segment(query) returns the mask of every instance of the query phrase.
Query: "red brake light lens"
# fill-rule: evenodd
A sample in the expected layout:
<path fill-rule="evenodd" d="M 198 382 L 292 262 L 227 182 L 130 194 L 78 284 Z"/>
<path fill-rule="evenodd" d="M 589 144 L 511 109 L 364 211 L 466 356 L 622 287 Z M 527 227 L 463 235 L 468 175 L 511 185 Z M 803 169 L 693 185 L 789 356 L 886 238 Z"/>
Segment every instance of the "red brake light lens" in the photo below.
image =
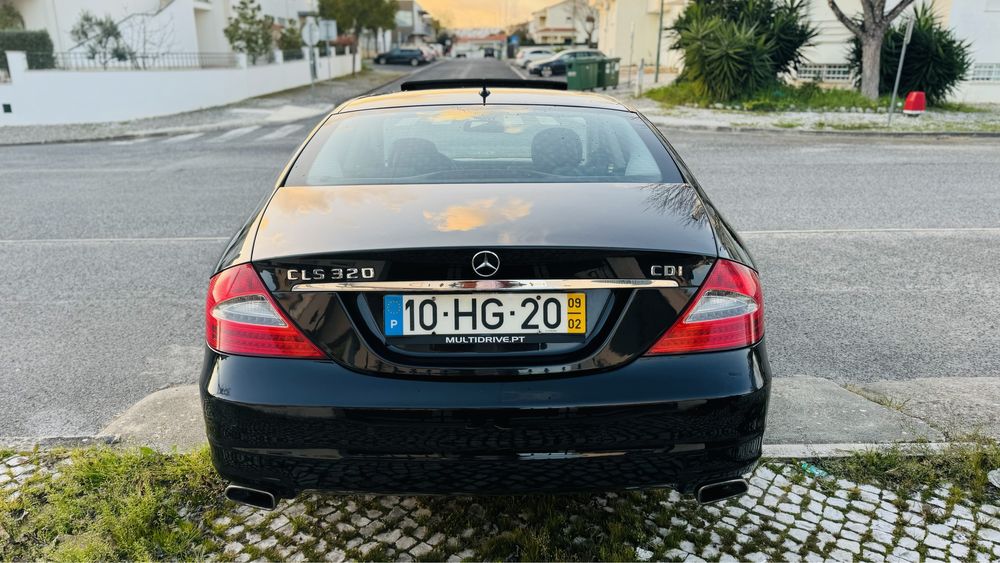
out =
<path fill-rule="evenodd" d="M 738 263 L 723 259 L 719 259 L 687 309 L 674 324 L 650 349 L 645 355 L 680 354 L 741 348 L 754 344 L 763 337 L 763 295 L 757 274 L 751 269 Z"/>
<path fill-rule="evenodd" d="M 267 291 L 257 273 L 249 263 L 224 270 L 211 279 L 206 302 L 206 341 L 210 347 L 220 352 L 239 355 L 256 356 L 307 358 L 321 358 L 325 355 L 298 330 L 280 310 Z"/>

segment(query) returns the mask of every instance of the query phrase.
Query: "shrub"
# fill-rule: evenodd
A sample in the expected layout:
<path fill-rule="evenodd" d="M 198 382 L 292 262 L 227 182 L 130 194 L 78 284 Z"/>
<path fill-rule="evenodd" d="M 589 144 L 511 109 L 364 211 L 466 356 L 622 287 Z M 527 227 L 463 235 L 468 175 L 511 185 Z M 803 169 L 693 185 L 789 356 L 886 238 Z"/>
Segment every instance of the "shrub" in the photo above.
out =
<path fill-rule="evenodd" d="M 794 67 L 802 60 L 801 51 L 818 33 L 807 21 L 804 0 L 697 0 L 686 8 L 671 29 L 676 38 L 672 48 L 683 50 L 685 66 L 681 79 L 694 82 L 700 91 L 717 101 L 726 101 L 746 98 L 778 81 L 778 76 Z"/>
<path fill-rule="evenodd" d="M 231 17 L 228 25 L 223 29 L 224 34 L 234 51 L 247 54 L 251 62 L 255 62 L 258 57 L 269 54 L 273 43 L 273 29 L 274 21 L 272 17 L 261 14 L 262 9 L 256 0 L 240 0 L 239 4 L 234 7 L 235 16 Z"/>
<path fill-rule="evenodd" d="M 735 104 L 738 109 L 757 112 L 811 110 L 838 110 L 842 108 L 876 109 L 878 102 L 868 99 L 855 90 L 823 89 L 814 83 L 808 83 L 797 87 L 783 84 L 774 84 Z M 649 90 L 645 95 L 668 106 L 685 105 L 693 105 L 701 107 L 709 107 L 714 103 L 708 96 L 698 93 L 692 82 L 679 82 L 669 86 Z"/>
<path fill-rule="evenodd" d="M 7 67 L 5 51 L 23 51 L 27 53 L 28 65 L 30 69 L 47 69 L 54 68 L 55 64 L 52 41 L 47 31 L 0 30 L 0 66 Z"/>
<path fill-rule="evenodd" d="M 24 21 L 21 15 L 15 6 L 8 0 L 0 0 L 0 30 L 13 29 L 24 29 Z"/>
<path fill-rule="evenodd" d="M 278 48 L 283 51 L 285 60 L 296 60 L 304 58 L 301 49 L 303 46 L 303 41 L 300 29 L 296 26 L 294 22 L 290 22 L 288 26 L 282 29 L 277 41 Z"/>
<path fill-rule="evenodd" d="M 71 30 L 71 37 L 85 48 L 87 56 L 105 67 L 112 61 L 128 61 L 135 53 L 126 42 L 118 25 L 110 15 L 106 15 L 102 18 L 96 16 L 88 11 L 83 11 L 78 21 Z"/>
<path fill-rule="evenodd" d="M 971 64 L 970 43 L 958 39 L 952 30 L 946 28 L 935 18 L 931 5 L 923 4 L 915 9 L 915 23 L 911 41 L 907 48 L 900 83 L 900 92 L 924 91 L 929 103 L 937 105 L 942 103 L 969 71 Z M 891 94 L 894 85 L 907 23 L 903 21 L 887 31 L 882 45 L 879 90 L 879 94 Z M 860 75 L 861 65 L 861 45 L 859 40 L 853 39 L 848 61 L 854 73 Z"/>

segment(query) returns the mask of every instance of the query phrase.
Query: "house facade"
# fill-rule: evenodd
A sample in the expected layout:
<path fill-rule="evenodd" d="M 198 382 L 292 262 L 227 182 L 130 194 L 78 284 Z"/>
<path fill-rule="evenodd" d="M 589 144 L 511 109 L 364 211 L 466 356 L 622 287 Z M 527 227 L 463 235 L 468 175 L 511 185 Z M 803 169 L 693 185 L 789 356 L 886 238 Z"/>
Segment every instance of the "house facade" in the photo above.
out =
<path fill-rule="evenodd" d="M 430 23 L 430 14 L 417 2 L 413 0 L 398 0 L 398 8 L 395 19 L 396 28 L 393 32 L 395 45 L 432 42 L 434 31 Z"/>
<path fill-rule="evenodd" d="M 659 15 L 662 3 L 663 11 L 663 39 L 661 45 L 661 66 L 669 75 L 679 72 L 683 64 L 682 54 L 669 48 L 673 38 L 667 30 L 682 12 L 690 0 L 593 0 L 599 14 L 598 47 L 610 56 L 621 57 L 624 64 L 637 64 L 643 59 L 649 66 L 656 58 Z M 968 78 L 954 98 L 959 101 L 985 101 L 1000 102 L 1000 32 L 1000 0 L 935 0 L 933 7 L 942 22 L 954 30 L 957 36 L 972 43 L 973 67 Z M 816 80 L 833 85 L 849 83 L 853 80 L 846 62 L 851 34 L 836 18 L 825 0 L 809 0 L 807 6 L 809 17 L 820 33 L 804 51 L 806 63 L 799 67 L 797 78 L 803 80 Z M 838 4 L 847 15 L 861 12 L 860 0 L 838 0 Z"/>
<path fill-rule="evenodd" d="M 597 40 L 599 49 L 609 56 L 621 58 L 623 64 L 638 64 L 642 60 L 648 65 L 654 64 L 656 59 L 661 0 L 596 0 L 595 5 L 599 13 L 598 17 Z M 681 53 L 669 49 L 671 38 L 664 32 L 661 48 L 661 66 L 678 71 L 681 60 Z M 687 0 L 662 0 L 664 15 L 663 22 L 664 28 L 669 27 L 684 9 Z"/>
<path fill-rule="evenodd" d="M 587 42 L 588 36 L 587 29 L 594 29 L 590 37 L 591 41 L 596 39 L 598 11 L 586 0 L 562 0 L 532 13 L 528 25 L 529 34 L 536 43 L 556 45 L 567 44 L 582 44 Z"/>
<path fill-rule="evenodd" d="M 23 17 L 26 29 L 44 29 L 48 31 L 56 52 L 72 52 L 78 45 L 71 35 L 71 30 L 85 10 L 99 17 L 109 16 L 117 22 L 125 40 L 135 52 L 216 53 L 229 53 L 231 49 L 223 31 L 238 4 L 238 0 L 13 0 L 13 4 Z M 276 25 L 283 27 L 293 22 L 299 24 L 299 12 L 315 12 L 318 8 L 318 0 L 258 0 L 263 14 L 273 17 Z"/>

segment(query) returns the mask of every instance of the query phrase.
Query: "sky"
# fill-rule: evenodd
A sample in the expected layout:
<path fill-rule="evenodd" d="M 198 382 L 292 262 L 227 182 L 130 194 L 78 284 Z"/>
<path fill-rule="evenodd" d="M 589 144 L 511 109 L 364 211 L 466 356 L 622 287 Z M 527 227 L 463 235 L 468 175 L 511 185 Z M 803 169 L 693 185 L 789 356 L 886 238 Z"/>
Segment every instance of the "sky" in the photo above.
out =
<path fill-rule="evenodd" d="M 558 0 L 418 0 L 421 6 L 446 25 L 455 28 L 482 27 L 504 27 L 509 24 L 528 20 L 531 12 L 550 4 L 554 4 Z"/>

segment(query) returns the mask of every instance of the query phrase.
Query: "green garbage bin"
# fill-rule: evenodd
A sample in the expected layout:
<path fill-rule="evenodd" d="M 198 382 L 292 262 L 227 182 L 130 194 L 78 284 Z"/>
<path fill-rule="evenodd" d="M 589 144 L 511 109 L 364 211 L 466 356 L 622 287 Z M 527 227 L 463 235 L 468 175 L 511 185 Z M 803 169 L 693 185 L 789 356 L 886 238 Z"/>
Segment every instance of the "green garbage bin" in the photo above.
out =
<path fill-rule="evenodd" d="M 595 58 L 581 58 L 568 61 L 567 66 L 567 85 L 569 90 L 592 90 L 597 86 L 598 72 L 598 67 L 601 59 Z"/>
<path fill-rule="evenodd" d="M 598 69 L 598 73 L 596 86 L 605 89 L 609 87 L 615 87 L 619 84 L 620 64 L 620 58 L 607 58 L 599 60 Z"/>

